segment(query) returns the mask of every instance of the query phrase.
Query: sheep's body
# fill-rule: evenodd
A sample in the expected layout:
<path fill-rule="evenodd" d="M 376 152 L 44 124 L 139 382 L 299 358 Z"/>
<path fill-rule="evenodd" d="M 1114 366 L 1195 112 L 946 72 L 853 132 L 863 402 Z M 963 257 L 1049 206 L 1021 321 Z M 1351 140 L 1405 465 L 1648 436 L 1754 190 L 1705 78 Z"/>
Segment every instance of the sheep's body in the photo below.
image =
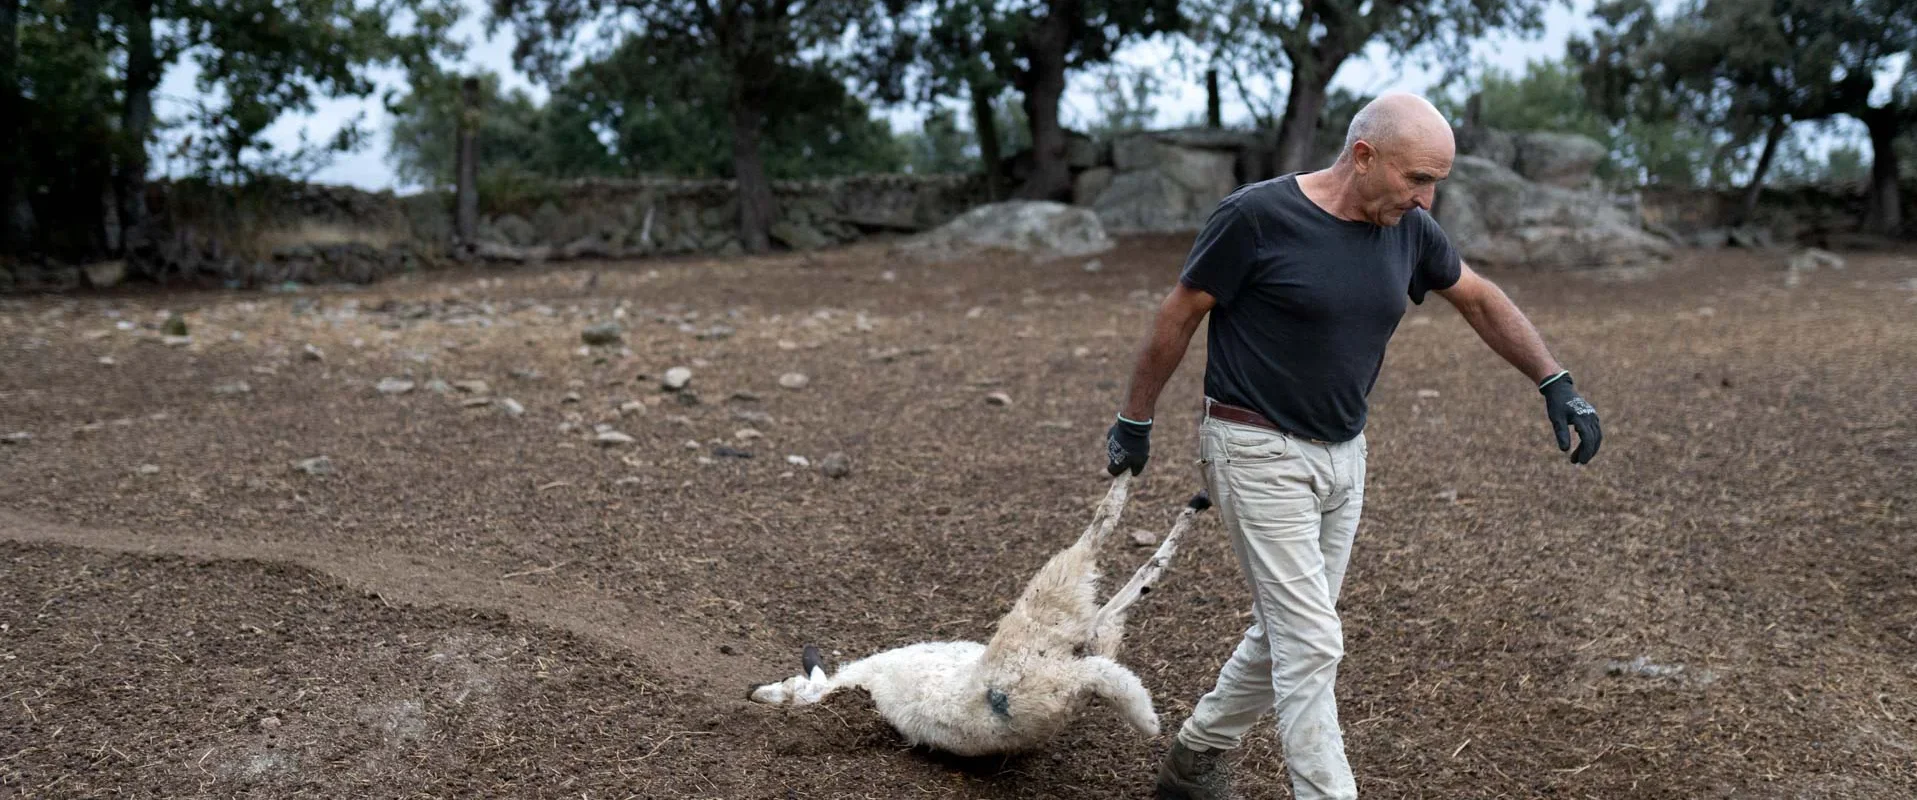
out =
<path fill-rule="evenodd" d="M 1130 475 L 1118 475 L 1093 521 L 1075 544 L 1052 557 L 1033 577 L 1011 610 L 1001 619 L 989 644 L 964 641 L 923 642 L 889 650 L 845 664 L 828 678 L 814 648 L 808 647 L 804 674 L 755 688 L 751 699 L 765 703 L 814 704 L 838 688 L 857 686 L 871 693 L 879 714 L 911 742 L 966 756 L 1019 752 L 1037 747 L 1066 729 L 1090 696 L 1110 703 L 1133 729 L 1154 736 L 1159 728 L 1150 695 L 1134 673 L 1113 660 L 1121 640 L 1126 610 L 1161 576 L 1193 516 L 1209 504 L 1201 494 L 1190 502 L 1152 558 L 1102 607 L 1095 603 L 1097 550 L 1115 527 L 1126 497 Z"/>

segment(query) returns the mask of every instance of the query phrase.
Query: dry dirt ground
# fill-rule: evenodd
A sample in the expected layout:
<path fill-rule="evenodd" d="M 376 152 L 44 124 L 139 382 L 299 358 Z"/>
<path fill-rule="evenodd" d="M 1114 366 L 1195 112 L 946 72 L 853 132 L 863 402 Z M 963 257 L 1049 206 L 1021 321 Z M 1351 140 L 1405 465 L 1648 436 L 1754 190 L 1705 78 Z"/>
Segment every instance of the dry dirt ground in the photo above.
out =
<path fill-rule="evenodd" d="M 1145 741 L 1097 707 L 1056 747 L 1024 758 L 958 760 L 907 748 L 857 693 L 796 712 L 747 703 L 748 686 L 792 674 L 806 640 L 846 659 L 924 638 L 983 638 L 1037 565 L 1076 536 L 1103 490 L 1099 446 L 1155 300 L 1172 282 L 1189 239 L 1130 239 L 1097 270 L 994 259 L 934 267 L 891 261 L 880 244 L 806 257 L 654 262 L 436 274 L 369 287 L 276 293 L 155 292 L 0 300 L 0 571 L 0 797 L 1147 798 L 1155 762 L 1247 622 L 1248 597 L 1213 513 L 1205 515 L 1159 590 L 1138 607 L 1122 657 L 1154 692 L 1167 734 Z M 1652 275 L 1494 275 L 1532 316 L 1603 416 L 1607 439 L 1595 464 L 1576 469 L 1556 449 L 1537 394 L 1436 297 L 1409 313 L 1373 395 L 1369 499 L 1344 598 L 1348 651 L 1338 688 L 1350 755 L 1366 797 L 1912 798 L 1917 786 L 1917 256 L 1865 252 L 1786 289 L 1779 254 L 1695 253 Z M 1197 483 L 1192 432 L 1203 362 L 1202 334 L 1166 393 L 1154 453 L 1124 527 L 1161 530 Z M 1290 796 L 1268 716 L 1238 766 L 1246 798 Z M 580 349 L 585 326 L 618 318 L 625 344 Z M 1109 573 L 1128 572 L 1147 553 L 1122 536 L 1105 556 Z M 192 340 L 168 344 L 159 332 L 169 310 L 184 314 Z M 661 390 L 667 369 L 692 369 L 686 392 Z M 819 468 L 836 451 L 852 466 L 840 479 Z M 411 392 L 381 393 L 385 378 L 413 380 Z M 633 441 L 598 445 L 602 423 Z"/>

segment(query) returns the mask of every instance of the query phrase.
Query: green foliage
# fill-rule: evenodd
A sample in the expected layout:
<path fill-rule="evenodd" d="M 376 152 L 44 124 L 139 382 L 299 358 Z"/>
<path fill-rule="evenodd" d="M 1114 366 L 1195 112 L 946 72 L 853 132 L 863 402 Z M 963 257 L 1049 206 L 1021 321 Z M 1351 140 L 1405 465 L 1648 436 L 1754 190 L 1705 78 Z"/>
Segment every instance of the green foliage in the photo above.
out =
<path fill-rule="evenodd" d="M 733 155 L 727 103 L 728 80 L 710 55 L 676 58 L 635 36 L 606 56 L 579 65 L 541 106 L 521 92 L 501 93 L 496 75 L 480 75 L 482 103 L 479 143 L 483 184 L 491 181 L 508 191 L 535 176 L 553 178 L 661 175 L 695 178 L 732 178 Z M 779 121 L 760 131 L 767 176 L 773 179 L 795 179 L 902 170 L 908 154 L 886 125 L 820 63 L 781 67 L 778 82 L 783 91 L 767 99 L 767 118 Z M 417 76 L 411 93 L 392 105 L 396 118 L 389 155 L 403 179 L 433 186 L 451 186 L 454 173 L 459 90 L 457 76 L 434 72 Z"/>
<path fill-rule="evenodd" d="M 915 174 L 947 174 L 972 172 L 978 170 L 978 160 L 975 153 L 977 138 L 959 124 L 958 115 L 946 106 L 935 106 L 927 115 L 920 130 L 903 133 L 899 138 L 906 155 L 905 170 Z"/>

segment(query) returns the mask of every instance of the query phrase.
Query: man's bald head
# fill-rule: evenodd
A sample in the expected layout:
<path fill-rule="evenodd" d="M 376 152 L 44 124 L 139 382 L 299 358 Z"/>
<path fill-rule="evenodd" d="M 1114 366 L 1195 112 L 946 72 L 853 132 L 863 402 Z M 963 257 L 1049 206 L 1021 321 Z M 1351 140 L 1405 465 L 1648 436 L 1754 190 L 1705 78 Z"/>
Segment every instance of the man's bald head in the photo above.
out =
<path fill-rule="evenodd" d="M 1366 104 L 1354 117 L 1348 129 L 1341 158 L 1349 157 L 1353 146 L 1361 139 L 1376 149 L 1395 151 L 1407 146 L 1439 149 L 1449 153 L 1455 146 L 1450 125 L 1436 107 L 1422 97 L 1407 92 L 1393 91 L 1381 95 Z"/>

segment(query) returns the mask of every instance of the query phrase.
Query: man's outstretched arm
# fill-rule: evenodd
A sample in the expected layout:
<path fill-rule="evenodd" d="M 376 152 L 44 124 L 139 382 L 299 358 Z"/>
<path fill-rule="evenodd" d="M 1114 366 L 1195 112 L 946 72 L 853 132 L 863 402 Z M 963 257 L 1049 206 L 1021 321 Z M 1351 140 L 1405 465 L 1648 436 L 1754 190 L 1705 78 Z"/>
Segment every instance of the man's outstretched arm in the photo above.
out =
<path fill-rule="evenodd" d="M 1457 309 L 1482 340 L 1495 352 L 1532 380 L 1546 398 L 1546 408 L 1560 451 L 1570 450 L 1570 429 L 1578 432 L 1578 447 L 1570 456 L 1572 463 L 1587 463 L 1596 453 L 1601 443 L 1602 435 L 1595 409 L 1575 392 L 1570 375 L 1552 356 L 1535 327 L 1501 289 L 1465 265 L 1461 265 L 1461 274 L 1454 286 L 1437 292 Z"/>
<path fill-rule="evenodd" d="M 1216 301 L 1210 293 L 1181 284 L 1175 287 L 1160 305 L 1152 329 L 1138 353 L 1123 406 L 1107 437 L 1108 473 L 1115 475 L 1129 468 L 1135 475 L 1142 471 L 1149 455 L 1149 434 L 1158 396 L 1182 360 L 1198 324 L 1213 307 Z"/>

